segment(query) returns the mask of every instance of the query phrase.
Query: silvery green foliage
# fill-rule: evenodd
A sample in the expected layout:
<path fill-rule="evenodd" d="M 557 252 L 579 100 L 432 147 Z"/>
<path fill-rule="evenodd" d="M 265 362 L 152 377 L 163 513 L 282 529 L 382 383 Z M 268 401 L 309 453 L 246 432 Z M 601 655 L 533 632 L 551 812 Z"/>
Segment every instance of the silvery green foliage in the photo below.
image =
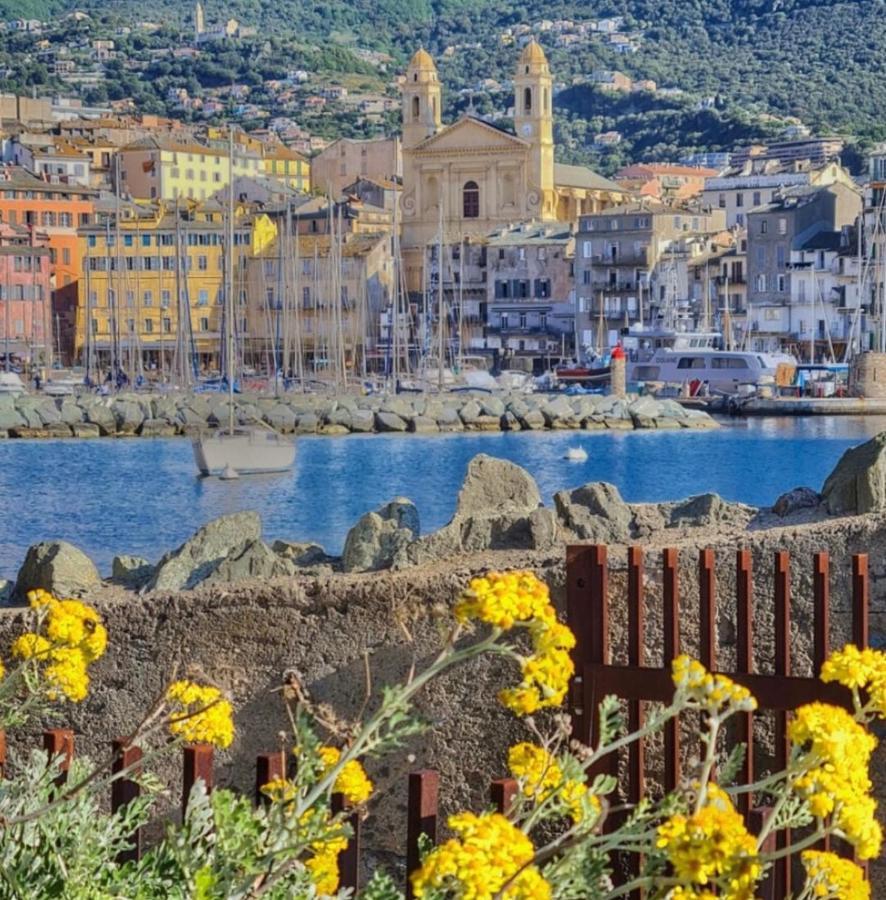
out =
<path fill-rule="evenodd" d="M 129 805 L 122 815 L 110 816 L 103 813 L 95 793 L 83 790 L 66 802 L 53 804 L 52 799 L 60 790 L 53 781 L 59 774 L 58 758 L 49 762 L 45 753 L 35 750 L 14 775 L 0 780 L 0 816 L 5 824 L 0 829 L 0 898 L 90 898 L 124 896 L 118 889 L 126 879 L 123 866 L 117 864 L 116 855 L 129 846 L 129 835 L 147 821 L 151 798 L 147 797 Z M 91 770 L 89 763 L 82 759 L 72 762 L 68 784 L 75 784 Z"/>

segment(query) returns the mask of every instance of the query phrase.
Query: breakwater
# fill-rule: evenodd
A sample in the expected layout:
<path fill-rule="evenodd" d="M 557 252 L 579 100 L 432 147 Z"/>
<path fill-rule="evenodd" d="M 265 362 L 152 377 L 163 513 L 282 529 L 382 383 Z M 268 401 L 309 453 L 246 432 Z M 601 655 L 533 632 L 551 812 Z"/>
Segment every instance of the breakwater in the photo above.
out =
<path fill-rule="evenodd" d="M 234 398 L 234 421 L 241 426 L 263 423 L 282 433 L 338 435 L 378 433 L 434 433 L 580 429 L 693 429 L 718 427 L 716 420 L 700 410 L 685 409 L 674 400 L 658 400 L 648 397 L 622 399 L 600 395 L 492 394 L 467 392 L 436 395 L 354 395 L 284 394 L 279 397 L 241 393 Z M 171 437 L 228 424 L 230 417 L 229 399 L 225 395 L 180 392 L 150 394 L 130 393 L 102 396 L 88 394 L 56 398 L 38 394 L 0 397 L 0 436 L 15 438 L 89 438 L 113 436 Z"/>

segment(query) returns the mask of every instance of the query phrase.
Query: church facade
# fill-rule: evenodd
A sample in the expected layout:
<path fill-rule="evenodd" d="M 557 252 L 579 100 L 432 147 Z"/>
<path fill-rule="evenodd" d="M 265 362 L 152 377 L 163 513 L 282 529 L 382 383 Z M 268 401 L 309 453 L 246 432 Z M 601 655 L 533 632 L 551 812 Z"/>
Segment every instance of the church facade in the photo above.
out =
<path fill-rule="evenodd" d="M 598 212 L 623 202 L 629 194 L 620 186 L 584 167 L 560 165 L 554 161 L 553 120 L 553 89 L 551 71 L 543 49 L 534 39 L 522 49 L 514 77 L 514 134 L 467 113 L 450 125 L 441 124 L 442 89 L 434 61 L 424 49 L 418 50 L 409 63 L 402 89 L 403 139 L 403 192 L 401 201 L 402 245 L 410 288 L 416 288 L 425 248 L 440 241 L 450 244 L 479 239 L 496 229 L 524 221 L 575 223 L 581 214 Z"/>

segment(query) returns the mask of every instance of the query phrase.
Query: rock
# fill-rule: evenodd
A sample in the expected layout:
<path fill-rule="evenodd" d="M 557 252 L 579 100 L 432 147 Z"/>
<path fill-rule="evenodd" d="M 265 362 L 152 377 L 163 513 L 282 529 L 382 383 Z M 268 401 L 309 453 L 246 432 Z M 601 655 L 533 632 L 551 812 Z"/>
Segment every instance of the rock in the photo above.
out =
<path fill-rule="evenodd" d="M 519 431 L 521 428 L 519 420 L 512 410 L 508 409 L 500 418 L 500 429 L 504 431 Z"/>
<path fill-rule="evenodd" d="M 264 412 L 263 417 L 266 422 L 273 428 L 282 433 L 291 433 L 296 430 L 297 417 L 291 408 L 283 404 L 278 403 Z M 317 428 L 317 417 L 313 416 L 315 423 L 310 430 L 314 432 Z M 297 424 L 302 425 L 299 419 Z"/>
<path fill-rule="evenodd" d="M 236 552 L 242 554 L 244 545 L 261 540 L 261 520 L 256 512 L 241 512 L 220 517 L 206 524 L 177 549 L 164 555 L 158 564 L 152 577 L 147 586 L 147 590 L 159 590 L 176 591 L 192 588 L 214 571 L 229 554 Z"/>
<path fill-rule="evenodd" d="M 634 426 L 633 420 L 630 418 L 621 418 L 605 417 L 603 421 L 605 428 L 612 430 L 633 430 Z"/>
<path fill-rule="evenodd" d="M 116 418 L 109 405 L 101 401 L 92 401 L 85 409 L 85 417 L 86 421 L 97 426 L 101 435 L 106 436 L 116 434 Z"/>
<path fill-rule="evenodd" d="M 75 546 L 65 541 L 49 541 L 30 546 L 17 576 L 15 593 L 22 600 L 30 589 L 42 588 L 61 598 L 79 596 L 100 585 L 101 579 L 96 566 L 86 554 Z"/>
<path fill-rule="evenodd" d="M 872 439 L 845 452 L 825 482 L 821 493 L 828 512 L 833 515 L 856 515 L 883 510 L 886 506 L 886 432 L 882 432 Z"/>
<path fill-rule="evenodd" d="M 149 581 L 154 570 L 149 561 L 140 557 L 125 555 L 116 555 L 112 561 L 112 580 L 124 585 L 135 589 L 140 588 Z"/>
<path fill-rule="evenodd" d="M 406 549 L 420 534 L 420 525 L 418 511 L 412 502 L 405 498 L 397 498 L 375 511 L 365 514 L 348 533 L 342 556 L 343 569 L 347 572 L 372 571 L 388 567 L 405 554 Z"/>
<path fill-rule="evenodd" d="M 13 581 L 5 579 L 0 579 L 0 607 L 9 604 L 13 596 L 15 585 Z"/>
<path fill-rule="evenodd" d="M 633 513 L 615 486 L 604 482 L 591 482 L 571 491 L 561 491 L 554 495 L 554 502 L 560 524 L 580 540 L 609 541 L 624 541 L 630 539 Z"/>
<path fill-rule="evenodd" d="M 318 430 L 319 434 L 327 436 L 341 436 L 350 434 L 350 429 L 344 425 L 338 424 L 321 424 Z"/>
<path fill-rule="evenodd" d="M 408 426 L 410 431 L 416 433 L 436 433 L 440 430 L 436 420 L 422 415 L 415 415 L 409 421 Z"/>
<path fill-rule="evenodd" d="M 7 431 L 21 427 L 26 427 L 26 420 L 16 409 L 0 409 L 0 429 Z"/>
<path fill-rule="evenodd" d="M 441 410 L 436 414 L 436 421 L 441 431 L 448 432 L 459 432 L 464 430 L 464 426 L 458 410 L 444 405 Z"/>
<path fill-rule="evenodd" d="M 352 411 L 339 405 L 324 414 L 325 422 L 330 425 L 344 426 L 350 432 L 352 421 Z"/>
<path fill-rule="evenodd" d="M 144 419 L 144 415 L 140 406 L 135 402 L 123 400 L 117 400 L 114 404 L 113 409 L 113 413 L 115 420 L 117 433 L 125 435 L 133 435 L 137 433 Z"/>
<path fill-rule="evenodd" d="M 668 527 L 691 528 L 713 526 L 721 526 L 745 528 L 756 511 L 750 507 L 741 504 L 725 501 L 716 494 L 708 493 L 687 499 L 671 506 Z"/>
<path fill-rule="evenodd" d="M 405 432 L 407 429 L 407 422 L 396 413 L 387 411 L 381 411 L 375 414 L 376 429 L 380 432 Z"/>
<path fill-rule="evenodd" d="M 330 560 L 323 547 L 317 544 L 308 542 L 291 542 L 277 539 L 272 546 L 273 551 L 297 567 L 309 567 L 325 563 Z"/>
<path fill-rule="evenodd" d="M 536 482 L 528 472 L 511 462 L 480 453 L 470 461 L 467 473 L 458 496 L 455 516 L 464 518 L 474 516 L 498 516 L 504 514 L 528 515 L 543 504 Z"/>
<path fill-rule="evenodd" d="M 776 515 L 783 518 L 803 509 L 813 508 L 818 506 L 821 502 L 822 498 L 817 492 L 807 487 L 797 487 L 781 495 L 776 501 L 772 508 L 772 512 Z"/>
<path fill-rule="evenodd" d="M 571 428 L 578 427 L 579 422 L 573 409 L 567 397 L 561 395 L 544 405 L 541 410 L 547 427 L 554 429 Z"/>
<path fill-rule="evenodd" d="M 230 551 L 201 581 L 208 584 L 222 582 L 227 583 L 256 578 L 264 579 L 291 575 L 294 571 L 294 564 L 277 553 L 261 540 L 257 539 L 248 541 Z"/>
<path fill-rule="evenodd" d="M 406 420 L 414 414 L 415 410 L 410 402 L 402 397 L 390 397 L 385 399 L 380 411 L 387 414 L 392 414 L 404 420 Z"/>
<path fill-rule="evenodd" d="M 501 431 L 501 418 L 499 417 L 484 415 L 479 415 L 464 425 L 467 431 L 480 431 L 484 432 L 497 431 Z"/>
<path fill-rule="evenodd" d="M 163 419 L 146 419 L 142 423 L 139 429 L 139 434 L 143 437 L 149 437 L 158 438 L 175 436 L 177 432 L 176 426 Z"/>
<path fill-rule="evenodd" d="M 61 421 L 69 425 L 77 425 L 83 422 L 84 416 L 83 411 L 76 403 L 69 400 L 63 400 L 59 407 L 59 413 Z"/>
<path fill-rule="evenodd" d="M 484 397 L 480 405 L 481 415 L 493 417 L 500 419 L 505 414 L 505 404 L 497 397 L 491 395 L 487 397 Z"/>
<path fill-rule="evenodd" d="M 183 406 L 176 412 L 176 420 L 182 424 L 185 428 L 203 428 L 207 423 L 208 415 L 205 417 L 190 406 Z"/>
<path fill-rule="evenodd" d="M 98 426 L 93 423 L 82 422 L 84 423 L 75 424 L 71 426 L 74 437 L 81 438 L 98 438 L 101 434 L 99 426 Z"/>
<path fill-rule="evenodd" d="M 482 414 L 480 405 L 477 401 L 470 399 L 459 409 L 459 415 L 464 425 L 469 426 Z"/>
<path fill-rule="evenodd" d="M 316 433 L 319 427 L 320 421 L 318 416 L 311 412 L 307 412 L 298 416 L 297 423 L 295 427 L 296 434 L 305 434 Z"/>
<path fill-rule="evenodd" d="M 628 412 L 633 422 L 634 427 L 640 429 L 657 427 L 657 421 L 660 414 L 661 407 L 659 402 L 651 397 L 641 397 L 629 405 Z"/>
<path fill-rule="evenodd" d="M 684 410 L 685 416 L 678 421 L 683 428 L 719 428 L 720 424 L 710 415 L 702 410 L 688 408 Z"/>
<path fill-rule="evenodd" d="M 546 423 L 545 415 L 538 409 L 531 409 L 522 416 L 518 415 L 518 419 L 522 429 L 529 430 L 544 430 Z"/>
<path fill-rule="evenodd" d="M 351 431 L 354 433 L 370 433 L 374 431 L 375 421 L 375 416 L 372 410 L 364 409 L 355 409 L 351 414 Z"/>

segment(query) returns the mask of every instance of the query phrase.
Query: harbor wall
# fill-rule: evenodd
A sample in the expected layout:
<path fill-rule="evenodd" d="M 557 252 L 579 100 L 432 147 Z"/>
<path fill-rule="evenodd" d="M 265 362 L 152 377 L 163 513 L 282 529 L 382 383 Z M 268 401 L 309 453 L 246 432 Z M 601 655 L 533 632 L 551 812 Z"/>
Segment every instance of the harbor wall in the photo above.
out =
<path fill-rule="evenodd" d="M 230 690 L 236 705 L 237 738 L 231 750 L 219 755 L 216 783 L 253 791 L 255 755 L 278 748 L 287 721 L 277 689 L 287 671 L 295 671 L 314 700 L 329 703 L 345 719 L 359 714 L 366 693 L 365 670 L 368 659 L 375 693 L 385 684 L 405 678 L 411 666 L 425 667 L 438 647 L 440 622 L 471 575 L 492 568 L 531 567 L 548 582 L 561 614 L 565 609 L 565 545 L 546 552 L 491 552 L 394 572 L 320 578 L 297 577 L 206 586 L 191 592 L 136 595 L 100 588 L 89 598 L 106 618 L 110 636 L 109 652 L 95 667 L 91 694 L 83 704 L 63 710 L 63 723 L 75 728 L 77 752 L 103 758 L 113 737 L 127 733 L 173 673 L 200 669 Z M 526 737 L 526 729 L 494 700 L 498 689 L 514 681 L 517 669 L 499 659 L 485 658 L 452 672 L 432 685 L 419 697 L 418 710 L 430 729 L 382 761 L 369 760 L 366 765 L 379 790 L 365 832 L 371 860 L 391 862 L 401 858 L 407 772 L 426 767 L 440 771 L 442 811 L 487 806 L 489 780 L 504 774 L 507 746 Z M 886 632 L 886 523 L 880 516 L 857 517 L 735 535 L 708 534 L 706 542 L 717 551 L 718 616 L 717 629 L 721 667 L 727 672 L 736 660 L 735 606 L 732 594 L 736 547 L 743 543 L 752 549 L 755 577 L 755 628 L 760 672 L 772 671 L 774 653 L 772 562 L 776 549 L 792 552 L 792 668 L 795 674 L 812 673 L 812 553 L 824 549 L 831 552 L 832 598 L 831 644 L 838 647 L 849 638 L 850 561 L 852 552 L 870 552 L 872 596 L 871 630 L 875 641 Z M 697 540 L 680 543 L 681 625 L 684 651 L 698 653 Z M 613 655 L 616 662 L 626 660 L 626 547 L 610 548 Z M 662 643 L 660 557 L 652 534 L 647 551 L 648 665 L 660 665 Z M 180 778 L 178 759 L 150 764 L 170 787 L 166 810 L 176 816 Z M 1 610 L 0 647 L 22 630 L 22 610 Z M 882 810 L 886 804 L 886 748 L 881 744 L 876 757 L 876 784 Z M 12 753 L 34 743 L 37 734 L 9 734 Z M 884 865 L 875 863 L 875 896 L 886 896 Z"/>

